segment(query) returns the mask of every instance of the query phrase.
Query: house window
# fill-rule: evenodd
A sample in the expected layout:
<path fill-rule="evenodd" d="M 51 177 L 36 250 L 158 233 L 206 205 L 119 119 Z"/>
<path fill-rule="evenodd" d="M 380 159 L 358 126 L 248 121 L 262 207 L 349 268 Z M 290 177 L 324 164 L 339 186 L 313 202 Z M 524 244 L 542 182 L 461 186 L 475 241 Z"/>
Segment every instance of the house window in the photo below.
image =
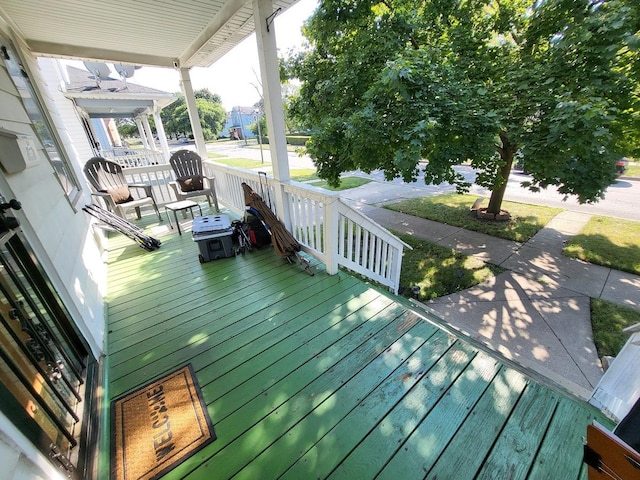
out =
<path fill-rule="evenodd" d="M 41 100 L 18 56 L 8 40 L 0 36 L 1 56 L 14 85 L 17 90 L 37 136 L 60 184 L 71 204 L 75 205 L 80 198 L 80 185 L 62 148 L 60 148 L 61 142 L 56 135 L 50 119 L 45 112 L 47 111 L 42 105 Z"/>

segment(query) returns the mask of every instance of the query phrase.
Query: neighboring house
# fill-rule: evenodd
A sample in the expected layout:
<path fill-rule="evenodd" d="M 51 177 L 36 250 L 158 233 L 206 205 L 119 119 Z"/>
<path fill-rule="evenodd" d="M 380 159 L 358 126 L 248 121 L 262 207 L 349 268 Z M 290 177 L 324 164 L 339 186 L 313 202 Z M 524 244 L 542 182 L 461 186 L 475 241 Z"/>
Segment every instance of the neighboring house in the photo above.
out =
<path fill-rule="evenodd" d="M 162 109 L 177 99 L 175 94 L 139 85 L 130 80 L 111 74 L 102 76 L 77 67 L 60 65 L 57 71 L 61 73 L 61 78 L 47 78 L 51 81 L 62 86 L 65 97 L 75 106 L 89 141 L 95 149 L 95 153 L 123 146 L 114 119 L 121 118 L 132 119 L 136 123 L 144 148 L 153 151 L 162 151 L 167 159 L 169 154 L 166 135 L 157 135 L 158 145 L 149 123 L 149 116 L 154 117 L 157 132 L 165 132 L 159 114 Z M 99 64 L 108 70 L 107 64 Z"/>
<path fill-rule="evenodd" d="M 238 107 L 233 107 L 231 111 L 227 113 L 227 119 L 222 131 L 224 138 L 239 139 L 252 139 L 258 137 L 251 129 L 252 124 L 255 124 L 257 120 L 262 114 L 254 107 L 246 107 L 236 106 Z"/>

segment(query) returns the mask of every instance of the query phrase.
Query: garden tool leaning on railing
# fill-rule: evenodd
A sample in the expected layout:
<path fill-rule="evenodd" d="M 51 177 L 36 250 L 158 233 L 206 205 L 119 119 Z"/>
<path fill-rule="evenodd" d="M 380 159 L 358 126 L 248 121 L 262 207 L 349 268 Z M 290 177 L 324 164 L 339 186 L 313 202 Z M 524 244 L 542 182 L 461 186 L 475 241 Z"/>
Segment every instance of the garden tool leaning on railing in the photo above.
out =
<path fill-rule="evenodd" d="M 294 236 L 290 233 L 257 193 L 256 194 L 248 184 L 242 182 L 242 187 L 244 192 L 245 204 L 249 208 L 250 212 L 260 219 L 271 236 L 273 246 L 277 255 L 288 260 L 290 263 L 294 263 L 294 258 L 297 258 L 300 263 L 310 275 L 314 274 L 308 261 L 300 255 L 301 246 Z"/>

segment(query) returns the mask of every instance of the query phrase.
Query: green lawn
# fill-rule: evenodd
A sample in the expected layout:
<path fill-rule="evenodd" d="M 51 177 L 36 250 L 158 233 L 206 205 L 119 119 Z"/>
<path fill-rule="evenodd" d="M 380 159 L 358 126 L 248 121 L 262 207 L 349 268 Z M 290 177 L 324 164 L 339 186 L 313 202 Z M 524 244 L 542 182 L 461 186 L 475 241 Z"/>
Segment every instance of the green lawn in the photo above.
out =
<path fill-rule="evenodd" d="M 564 250 L 565 255 L 583 260 L 588 262 L 605 266 L 627 272 L 640 275 L 640 222 L 635 222 L 608 217 L 593 216 L 580 233 L 572 238 L 567 244 Z"/>
<path fill-rule="evenodd" d="M 470 208 L 478 197 L 470 195 L 459 195 L 454 193 L 429 197 L 411 199 L 384 206 L 388 209 L 447 224 L 456 226 L 510 240 L 525 242 L 529 239 L 556 215 L 562 210 L 560 209 L 527 204 L 503 201 L 502 209 L 510 213 L 511 217 L 509 221 L 480 220 L 470 212 Z M 488 200 L 484 200 L 483 205 L 487 206 Z"/>
<path fill-rule="evenodd" d="M 359 177 L 342 177 L 340 183 L 339 187 L 333 187 L 329 185 L 325 180 L 320 180 L 311 182 L 311 185 L 327 189 L 333 191 L 340 191 L 358 187 L 362 185 L 367 184 L 373 180 L 365 178 Z"/>
<path fill-rule="evenodd" d="M 640 312 L 602 300 L 591 298 L 591 320 L 595 344 L 599 357 L 608 356 L 616 356 L 628 339 L 628 335 L 623 332 L 623 328 L 640 323 Z"/>
<path fill-rule="evenodd" d="M 319 178 L 315 169 L 291 169 L 290 172 L 291 179 L 296 181 L 303 182 L 320 179 Z"/>
<path fill-rule="evenodd" d="M 226 165 L 240 168 L 251 169 L 258 168 L 262 166 L 268 166 L 272 165 L 268 162 L 263 163 L 259 160 L 244 158 L 217 157 L 212 157 L 213 154 L 209 153 L 209 158 L 214 158 L 217 163 L 221 163 Z"/>
<path fill-rule="evenodd" d="M 624 175 L 624 176 L 633 177 L 640 177 L 640 164 L 638 163 L 630 163 L 627 170 Z"/>

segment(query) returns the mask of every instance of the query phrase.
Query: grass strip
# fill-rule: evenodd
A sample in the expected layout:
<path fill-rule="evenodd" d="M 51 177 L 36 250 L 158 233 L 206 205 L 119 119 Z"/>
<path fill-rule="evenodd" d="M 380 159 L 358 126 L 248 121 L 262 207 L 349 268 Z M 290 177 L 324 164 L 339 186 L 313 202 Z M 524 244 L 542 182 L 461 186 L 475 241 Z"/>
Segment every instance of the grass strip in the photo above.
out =
<path fill-rule="evenodd" d="M 625 344 L 628 339 L 628 335 L 623 332 L 624 328 L 640 323 L 640 312 L 632 309 L 599 299 L 591 298 L 591 321 L 594 341 L 599 357 L 608 356 L 616 356 Z"/>
<path fill-rule="evenodd" d="M 373 180 L 365 178 L 359 177 L 343 177 L 340 181 L 340 185 L 337 187 L 332 187 L 324 180 L 313 181 L 311 184 L 314 186 L 323 188 L 328 190 L 335 191 L 341 191 L 346 190 L 364 185 L 372 181 Z"/>
<path fill-rule="evenodd" d="M 568 242 L 563 251 L 566 256 L 577 258 L 584 261 L 612 268 L 617 270 L 640 275 L 640 222 L 636 222 L 609 217 L 599 216 L 593 216 L 581 231 Z"/>
<path fill-rule="evenodd" d="M 411 199 L 384 206 L 388 209 L 450 225 L 456 226 L 505 239 L 521 242 L 525 242 L 541 229 L 556 215 L 563 209 L 514 202 L 504 201 L 501 208 L 510 213 L 511 219 L 507 221 L 500 221 L 479 219 L 471 213 L 470 208 L 478 197 L 471 195 L 461 195 L 453 193 L 434 196 Z"/>

